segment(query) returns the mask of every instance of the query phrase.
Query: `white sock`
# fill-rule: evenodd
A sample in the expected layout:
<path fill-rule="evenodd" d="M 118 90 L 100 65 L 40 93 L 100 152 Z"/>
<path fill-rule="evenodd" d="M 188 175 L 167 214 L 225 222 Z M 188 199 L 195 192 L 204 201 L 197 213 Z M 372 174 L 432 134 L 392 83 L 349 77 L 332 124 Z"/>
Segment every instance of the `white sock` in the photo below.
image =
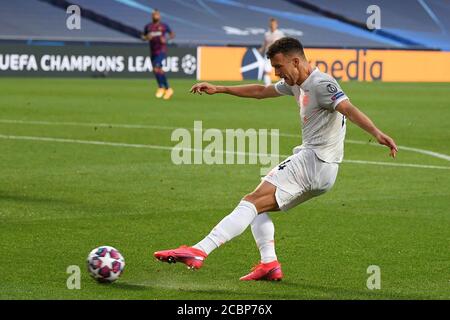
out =
<path fill-rule="evenodd" d="M 267 263 L 278 259 L 275 252 L 274 235 L 275 231 L 274 225 L 271 219 L 267 213 L 261 213 L 255 218 L 251 224 L 251 229 L 258 248 L 260 252 L 261 258 L 261 262 Z"/>
<path fill-rule="evenodd" d="M 265 85 L 267 86 L 271 84 L 272 83 L 270 75 L 266 74 L 265 74 L 263 78 L 264 82 Z"/>
<path fill-rule="evenodd" d="M 234 210 L 227 216 L 220 221 L 205 238 L 195 245 L 193 247 L 203 251 L 208 255 L 215 249 L 226 242 L 241 234 L 247 228 L 257 215 L 257 209 L 252 203 L 242 200 Z"/>

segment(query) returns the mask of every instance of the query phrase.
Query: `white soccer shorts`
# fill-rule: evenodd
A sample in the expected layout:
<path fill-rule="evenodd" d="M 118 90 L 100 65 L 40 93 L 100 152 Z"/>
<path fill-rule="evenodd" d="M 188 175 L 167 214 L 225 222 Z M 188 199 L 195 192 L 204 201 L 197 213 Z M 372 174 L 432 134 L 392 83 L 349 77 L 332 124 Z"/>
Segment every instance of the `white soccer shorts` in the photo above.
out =
<path fill-rule="evenodd" d="M 339 165 L 336 163 L 328 163 L 323 161 L 318 158 L 313 150 L 309 149 L 300 149 L 298 152 L 289 157 L 271 170 L 263 179 L 276 186 L 276 200 L 280 210 L 285 211 L 298 205 L 316 196 L 323 194 L 332 188 L 336 179 Z"/>

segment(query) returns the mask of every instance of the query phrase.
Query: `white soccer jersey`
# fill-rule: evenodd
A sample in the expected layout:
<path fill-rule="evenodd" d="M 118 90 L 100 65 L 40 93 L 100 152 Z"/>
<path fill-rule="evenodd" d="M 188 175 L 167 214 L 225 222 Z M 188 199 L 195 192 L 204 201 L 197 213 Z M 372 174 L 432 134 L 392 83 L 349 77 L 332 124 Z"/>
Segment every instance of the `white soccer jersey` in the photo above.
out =
<path fill-rule="evenodd" d="M 265 54 L 266 54 L 269 47 L 277 40 L 284 37 L 285 36 L 283 32 L 277 29 L 273 32 L 269 30 L 264 34 L 265 46 Z"/>
<path fill-rule="evenodd" d="M 294 95 L 299 107 L 302 129 L 302 145 L 294 149 L 294 152 L 299 149 L 305 148 L 314 150 L 318 158 L 326 162 L 333 163 L 338 163 L 342 162 L 344 150 L 344 142 L 346 130 L 345 117 L 340 113 L 334 110 L 341 101 L 348 99 L 335 79 L 329 75 L 315 68 L 308 78 L 300 85 L 289 86 L 283 79 L 274 85 L 276 91 L 282 95 Z"/>

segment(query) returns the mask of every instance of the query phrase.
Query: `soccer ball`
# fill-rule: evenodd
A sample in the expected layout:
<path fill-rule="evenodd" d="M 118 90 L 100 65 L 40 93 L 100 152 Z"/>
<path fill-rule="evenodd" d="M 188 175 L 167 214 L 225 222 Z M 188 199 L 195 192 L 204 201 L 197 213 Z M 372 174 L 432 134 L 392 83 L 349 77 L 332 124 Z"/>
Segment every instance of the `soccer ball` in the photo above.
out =
<path fill-rule="evenodd" d="M 101 282 L 111 283 L 118 279 L 121 275 L 123 271 L 125 266 L 125 262 L 124 258 L 120 252 L 113 247 L 109 246 L 100 246 L 100 247 L 93 249 L 88 256 L 87 260 L 88 270 L 91 276 L 98 281 Z"/>

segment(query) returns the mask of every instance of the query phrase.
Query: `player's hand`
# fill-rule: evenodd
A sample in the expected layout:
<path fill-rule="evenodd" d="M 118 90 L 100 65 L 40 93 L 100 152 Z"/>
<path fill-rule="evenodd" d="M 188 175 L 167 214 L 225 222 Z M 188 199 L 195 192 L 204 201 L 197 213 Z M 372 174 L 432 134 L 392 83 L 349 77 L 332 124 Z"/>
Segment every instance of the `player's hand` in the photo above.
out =
<path fill-rule="evenodd" d="M 153 37 L 149 34 L 142 34 L 141 36 L 142 40 L 146 41 L 150 41 L 152 38 Z"/>
<path fill-rule="evenodd" d="M 198 83 L 192 86 L 191 90 L 190 88 L 190 93 L 194 93 L 195 94 L 197 93 L 201 95 L 203 92 L 208 94 L 211 95 L 217 93 L 218 91 L 216 86 L 206 82 L 201 82 L 203 83 Z"/>
<path fill-rule="evenodd" d="M 390 137 L 383 133 L 379 133 L 376 137 L 378 142 L 381 144 L 386 146 L 390 148 L 390 156 L 394 158 L 395 158 L 398 151 L 398 148 L 394 140 Z"/>

